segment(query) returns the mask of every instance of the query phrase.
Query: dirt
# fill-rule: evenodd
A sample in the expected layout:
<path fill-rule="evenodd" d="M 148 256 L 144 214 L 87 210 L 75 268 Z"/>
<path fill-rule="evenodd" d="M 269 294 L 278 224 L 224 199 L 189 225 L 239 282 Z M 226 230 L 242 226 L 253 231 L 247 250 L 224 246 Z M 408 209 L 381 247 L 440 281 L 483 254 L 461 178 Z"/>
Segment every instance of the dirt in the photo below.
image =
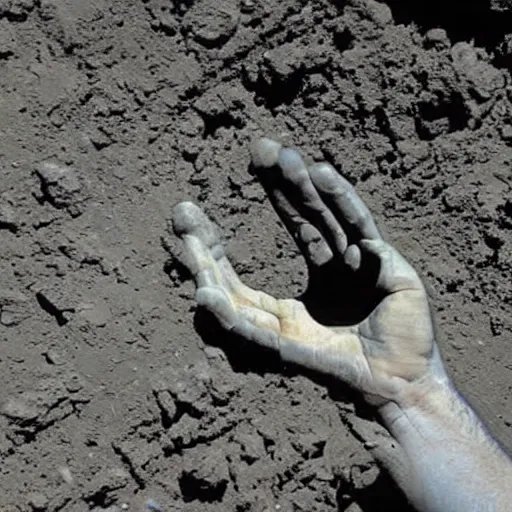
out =
<path fill-rule="evenodd" d="M 224 334 L 208 316 L 196 311 L 193 283 L 176 259 L 168 221 L 173 204 L 186 199 L 197 201 L 222 228 L 233 264 L 247 283 L 281 297 L 298 296 L 308 285 L 305 265 L 249 168 L 248 142 L 263 133 L 300 148 L 311 159 L 329 160 L 355 184 L 389 239 L 408 257 L 426 280 L 438 326 L 438 343 L 456 383 L 506 449 L 512 451 L 512 170 L 512 43 L 510 2 L 503 0 L 475 1 L 451 15 L 443 2 L 296 0 L 91 0 L 0 0 L 0 488 L 0 509 L 7 512 L 108 510 L 280 512 L 408 510 L 402 497 L 374 462 L 354 427 L 354 396 L 345 388 L 283 366 L 277 358 Z"/>

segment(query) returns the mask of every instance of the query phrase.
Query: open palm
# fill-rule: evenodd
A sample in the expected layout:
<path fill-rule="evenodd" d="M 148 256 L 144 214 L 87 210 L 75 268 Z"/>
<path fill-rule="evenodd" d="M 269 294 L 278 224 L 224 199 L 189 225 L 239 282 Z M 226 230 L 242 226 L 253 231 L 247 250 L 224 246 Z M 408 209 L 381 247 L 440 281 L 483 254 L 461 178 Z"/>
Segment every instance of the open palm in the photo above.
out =
<path fill-rule="evenodd" d="M 240 281 L 227 258 L 217 228 L 195 204 L 184 201 L 175 207 L 173 218 L 174 231 L 184 245 L 187 266 L 193 275 L 197 286 L 196 300 L 212 312 L 224 328 L 258 344 L 275 349 L 283 359 L 338 378 L 369 396 L 392 400 L 408 383 L 421 379 L 438 361 L 429 306 L 423 284 L 415 271 L 397 251 L 383 240 L 369 211 L 350 184 L 328 164 L 322 163 L 307 167 L 298 153 L 268 139 L 261 139 L 252 145 L 252 163 L 277 212 L 305 257 L 310 271 L 309 287 L 301 300 L 278 300 L 266 293 L 249 288 Z"/>

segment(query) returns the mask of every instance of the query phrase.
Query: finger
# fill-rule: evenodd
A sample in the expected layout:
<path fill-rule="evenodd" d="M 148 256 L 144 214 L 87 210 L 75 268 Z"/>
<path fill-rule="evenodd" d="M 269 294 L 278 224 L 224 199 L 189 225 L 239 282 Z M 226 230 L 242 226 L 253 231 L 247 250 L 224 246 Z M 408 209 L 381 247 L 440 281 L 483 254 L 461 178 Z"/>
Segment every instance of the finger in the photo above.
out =
<path fill-rule="evenodd" d="M 218 228 L 206 215 L 201 209 L 191 202 L 184 202 L 175 206 L 173 214 L 173 230 L 182 241 L 185 249 L 185 263 L 195 280 L 197 286 L 200 287 L 217 285 L 225 287 L 228 292 L 233 288 L 221 271 L 219 263 L 225 261 L 229 265 L 222 245 Z M 233 271 L 232 275 L 237 276 Z"/>
<path fill-rule="evenodd" d="M 271 169 L 277 165 L 280 150 L 282 149 L 282 145 L 275 141 L 264 137 L 265 138 L 260 138 L 253 141 L 250 146 L 251 161 L 255 168 L 266 169 Z"/>
<path fill-rule="evenodd" d="M 284 183 L 283 192 L 290 198 L 290 202 L 295 202 L 299 207 L 303 213 L 304 217 L 312 223 L 322 234 L 330 245 L 334 253 L 342 255 L 347 247 L 347 238 L 345 233 L 339 223 L 330 210 L 325 204 L 318 193 L 310 177 L 308 170 L 299 153 L 293 149 L 285 148 L 279 152 L 278 163 Z"/>
<path fill-rule="evenodd" d="M 228 260 L 221 245 L 219 231 L 202 210 L 192 203 L 187 202 L 178 204 L 174 209 L 173 226 L 175 232 L 184 243 L 189 268 L 195 279 L 197 287 L 196 298 L 198 304 L 211 311 L 225 329 L 233 332 L 249 340 L 274 349 L 278 348 L 279 321 L 264 309 L 277 311 L 276 300 L 272 297 L 243 285 Z"/>
<path fill-rule="evenodd" d="M 232 330 L 236 323 L 236 312 L 235 307 L 229 296 L 222 287 L 213 286 L 199 288 L 196 292 L 195 299 L 199 306 L 205 307 L 208 310 L 216 317 L 222 327 L 228 331 Z"/>
<path fill-rule="evenodd" d="M 298 211 L 288 200 L 285 194 L 278 188 L 267 187 L 263 178 L 262 180 L 263 184 L 275 209 L 286 228 L 296 243 L 299 249 L 311 266 L 318 267 L 323 266 L 333 258 L 333 253 L 327 242 L 318 229 L 302 216 Z"/>
<path fill-rule="evenodd" d="M 220 245 L 221 241 L 219 229 L 198 206 L 191 202 L 186 201 L 176 205 L 173 211 L 173 227 L 175 234 L 181 238 L 185 235 L 192 235 L 201 240 L 206 247 L 213 249 Z"/>
<path fill-rule="evenodd" d="M 358 195 L 353 186 L 344 178 L 330 165 L 326 163 L 319 163 L 309 167 L 309 173 L 312 181 L 319 193 L 347 234 L 350 243 L 354 243 L 361 239 L 380 239 L 381 237 L 370 211 Z"/>
<path fill-rule="evenodd" d="M 361 263 L 361 254 L 360 250 L 358 246 L 352 243 L 347 249 L 344 254 L 344 262 L 351 270 L 355 271 L 359 270 Z"/>
<path fill-rule="evenodd" d="M 300 226 L 306 226 L 306 240 L 314 231 L 315 245 L 319 254 L 328 255 L 328 245 L 332 251 L 342 255 L 346 247 L 346 237 L 338 222 L 322 201 L 311 181 L 306 167 L 299 154 L 295 150 L 283 148 L 276 142 L 266 139 L 260 139 L 252 144 L 251 149 L 252 163 L 259 172 L 260 177 L 277 211 L 287 228 L 298 242 L 302 239 L 298 235 Z M 305 248 L 305 254 L 309 255 L 307 242 Z"/>
<path fill-rule="evenodd" d="M 246 307 L 242 308 L 235 308 L 225 290 L 220 287 L 205 287 L 198 290 L 196 294 L 196 299 L 198 304 L 210 311 L 217 319 L 223 328 L 240 336 L 245 339 L 274 350 L 279 351 L 279 322 L 276 317 L 264 311 Z"/>
<path fill-rule="evenodd" d="M 221 244 L 219 231 L 215 224 L 211 221 L 201 209 L 192 203 L 186 202 L 176 206 L 174 210 L 173 224 L 174 230 L 181 238 L 185 247 L 189 269 L 194 277 L 198 288 L 207 287 L 216 287 L 222 289 L 235 310 L 245 306 L 259 308 L 276 314 L 278 309 L 277 302 L 275 298 L 263 292 L 254 290 L 242 283 L 229 261 Z"/>
<path fill-rule="evenodd" d="M 200 239 L 192 235 L 182 235 L 182 241 L 185 247 L 186 263 L 196 283 L 197 287 L 210 286 L 221 284 L 221 277 L 218 269 L 216 260 L 212 256 L 211 252 L 203 243 Z"/>
<path fill-rule="evenodd" d="M 276 172 L 276 166 L 281 148 L 280 144 L 269 139 L 261 139 L 254 142 L 251 146 L 251 156 L 254 167 L 259 170 L 259 178 L 270 200 L 283 223 L 307 261 L 312 267 L 321 267 L 331 260 L 333 256 L 331 249 L 317 228 L 310 223 L 287 198 L 282 189 L 282 180 L 280 173 Z"/>
<path fill-rule="evenodd" d="M 423 289 L 423 283 L 414 269 L 400 253 L 393 247 L 382 240 L 362 240 L 359 244 L 362 251 L 379 259 L 380 268 L 376 286 L 387 293 L 391 293 L 411 289 Z"/>

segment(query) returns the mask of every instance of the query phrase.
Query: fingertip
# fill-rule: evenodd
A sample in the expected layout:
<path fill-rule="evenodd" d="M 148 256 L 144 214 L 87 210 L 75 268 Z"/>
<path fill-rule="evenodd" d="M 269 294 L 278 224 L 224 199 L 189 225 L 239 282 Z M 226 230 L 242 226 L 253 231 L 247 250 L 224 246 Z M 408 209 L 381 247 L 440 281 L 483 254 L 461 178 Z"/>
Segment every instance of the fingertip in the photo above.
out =
<path fill-rule="evenodd" d="M 172 217 L 172 227 L 174 232 L 177 236 L 182 238 L 186 235 L 192 235 L 198 238 L 206 247 L 210 249 L 220 243 L 220 233 L 217 226 L 213 223 L 203 210 L 195 204 L 189 201 L 185 201 L 175 206 Z"/>
<path fill-rule="evenodd" d="M 182 201 L 175 205 L 173 211 L 175 215 L 180 215 L 199 210 L 199 208 L 196 204 L 191 201 Z"/>
<path fill-rule="evenodd" d="M 278 160 L 278 156 L 282 146 L 277 142 L 268 138 L 261 138 L 252 142 L 250 146 L 251 160 L 253 165 L 258 168 L 262 168 L 266 169 L 275 166 Z"/>
<path fill-rule="evenodd" d="M 192 232 L 197 228 L 200 223 L 201 219 L 204 215 L 201 209 L 191 201 L 184 201 L 179 203 L 174 207 L 172 215 L 172 221 L 173 229 L 176 235 L 180 235 Z"/>
<path fill-rule="evenodd" d="M 361 263 L 361 253 L 359 247 L 354 244 L 348 247 L 344 254 L 344 259 L 345 263 L 351 270 L 356 271 L 360 269 Z"/>
<path fill-rule="evenodd" d="M 308 260 L 314 267 L 321 267 L 333 259 L 333 253 L 329 246 L 318 230 L 310 224 L 302 224 L 297 231 L 297 236 L 300 242 L 300 246 Z"/>
<path fill-rule="evenodd" d="M 212 286 L 198 288 L 195 295 L 195 299 L 198 305 L 210 311 L 217 319 L 223 328 L 230 330 L 236 325 L 236 313 L 227 295 L 221 288 Z"/>
<path fill-rule="evenodd" d="M 290 148 L 283 148 L 279 151 L 278 158 L 278 165 L 282 170 L 284 174 L 290 176 L 306 168 L 301 156 L 298 151 Z"/>
<path fill-rule="evenodd" d="M 207 287 L 199 287 L 195 294 L 195 299 L 198 305 L 204 307 L 208 307 L 211 303 L 215 301 L 214 289 Z"/>
<path fill-rule="evenodd" d="M 318 189 L 324 192 L 334 192 L 338 188 L 339 178 L 338 174 L 332 166 L 324 161 L 320 163 L 316 163 L 309 167 L 309 173 L 313 182 Z"/>

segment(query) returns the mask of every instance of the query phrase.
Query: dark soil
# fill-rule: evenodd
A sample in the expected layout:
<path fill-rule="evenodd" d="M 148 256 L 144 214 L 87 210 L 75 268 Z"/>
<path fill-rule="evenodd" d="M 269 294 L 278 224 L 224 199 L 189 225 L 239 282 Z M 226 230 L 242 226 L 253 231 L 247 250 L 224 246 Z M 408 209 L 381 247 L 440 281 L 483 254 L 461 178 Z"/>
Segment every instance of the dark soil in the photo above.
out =
<path fill-rule="evenodd" d="M 261 512 L 402 510 L 403 499 L 372 459 L 351 425 L 354 397 L 346 389 L 284 367 L 277 358 L 222 333 L 207 315 L 196 313 L 193 283 L 171 253 L 175 242 L 167 227 L 172 205 L 187 198 L 198 202 L 222 227 L 234 266 L 247 283 L 281 297 L 298 296 L 307 284 L 306 268 L 249 167 L 248 142 L 256 135 L 269 135 L 300 148 L 309 158 L 329 160 L 355 184 L 390 240 L 409 258 L 427 282 L 439 329 L 438 341 L 456 383 L 507 450 L 512 450 L 512 87 L 509 68 L 512 64 L 512 19 L 507 0 L 472 1 L 451 15 L 445 2 L 297 0 L 0 0 L 0 509 L 7 512 L 114 511 Z"/>

